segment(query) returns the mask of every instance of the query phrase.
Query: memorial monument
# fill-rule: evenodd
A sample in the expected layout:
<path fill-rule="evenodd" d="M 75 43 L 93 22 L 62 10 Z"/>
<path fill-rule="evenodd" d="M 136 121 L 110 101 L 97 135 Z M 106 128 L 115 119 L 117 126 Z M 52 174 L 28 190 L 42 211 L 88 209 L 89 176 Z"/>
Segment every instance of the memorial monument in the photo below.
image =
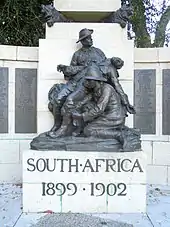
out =
<path fill-rule="evenodd" d="M 38 94 L 37 106 L 38 136 L 32 140 L 29 151 L 23 152 L 23 208 L 25 212 L 42 212 L 46 210 L 61 213 L 71 212 L 75 213 L 118 212 L 146 212 L 146 157 L 141 149 L 140 131 L 133 127 L 133 116 L 136 112 L 133 102 L 133 79 L 134 67 L 133 52 L 134 46 L 133 41 L 127 39 L 127 24 L 133 12 L 132 7 L 124 1 L 116 0 L 100 0 L 97 4 L 95 0 L 55 0 L 53 5 L 42 6 L 42 12 L 46 26 L 46 39 L 40 40 L 39 47 Z M 28 201 L 29 193 L 34 189 L 33 202 Z"/>
<path fill-rule="evenodd" d="M 81 42 L 82 47 L 73 54 L 71 62 L 69 66 L 61 64 L 57 65 L 57 70 L 63 73 L 66 84 L 55 84 L 50 90 L 48 95 L 49 99 L 48 107 L 54 117 L 54 125 L 49 132 L 42 134 L 31 142 L 31 148 L 33 149 L 54 150 L 61 149 L 62 138 L 67 137 L 67 142 L 65 145 L 67 151 L 67 144 L 72 143 L 76 143 L 75 150 L 81 150 L 81 144 L 85 141 L 100 144 L 104 142 L 104 146 L 99 149 L 105 150 L 108 142 L 112 151 L 125 151 L 130 152 L 141 149 L 140 134 L 137 130 L 128 128 L 125 124 L 126 117 L 128 117 L 127 113 L 135 114 L 135 109 L 129 102 L 128 97 L 124 92 L 120 83 L 118 70 L 122 68 L 124 64 L 123 60 L 117 57 L 107 58 L 102 50 L 93 46 L 93 42 L 92 35 L 94 31 L 93 29 L 83 28 L 79 33 L 79 38 L 76 43 Z M 118 23 L 123 28 L 125 27 L 130 15 L 132 14 L 132 10 L 130 6 L 123 5 L 122 7 L 115 12 L 111 13 L 108 17 L 102 20 L 103 23 Z M 68 19 L 60 13 L 51 5 L 46 6 L 42 5 L 42 11 L 45 15 L 46 22 L 49 27 L 53 26 L 55 23 L 64 22 L 68 23 L 72 21 Z M 80 143 L 80 148 L 76 145 Z M 112 139 L 112 147 L 110 144 Z M 79 137 L 78 140 L 74 137 Z"/>

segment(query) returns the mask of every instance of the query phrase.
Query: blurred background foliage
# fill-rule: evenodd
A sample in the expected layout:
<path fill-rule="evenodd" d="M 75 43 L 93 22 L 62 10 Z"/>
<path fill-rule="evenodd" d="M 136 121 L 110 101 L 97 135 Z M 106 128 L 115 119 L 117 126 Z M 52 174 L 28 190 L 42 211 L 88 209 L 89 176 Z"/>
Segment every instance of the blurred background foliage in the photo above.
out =
<path fill-rule="evenodd" d="M 45 37 L 45 28 L 43 24 L 41 16 L 40 9 L 41 4 L 47 5 L 52 3 L 52 0 L 0 0 L 0 44 L 6 45 L 29 46 L 38 46 L 39 39 Z M 131 4 L 134 10 L 134 14 L 128 26 L 128 39 L 134 39 L 136 47 L 142 47 L 140 48 L 151 47 L 159 47 L 168 46 L 170 38 L 170 28 L 169 24 L 170 18 L 170 0 L 122 0 L 122 3 Z"/>

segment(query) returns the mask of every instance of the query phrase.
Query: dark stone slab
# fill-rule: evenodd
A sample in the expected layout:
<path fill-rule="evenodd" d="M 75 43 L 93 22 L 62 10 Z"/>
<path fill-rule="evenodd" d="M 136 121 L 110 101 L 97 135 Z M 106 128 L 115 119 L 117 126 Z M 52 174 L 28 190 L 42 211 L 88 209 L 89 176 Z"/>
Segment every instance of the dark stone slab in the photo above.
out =
<path fill-rule="evenodd" d="M 3 67 L 1 68 L 0 69 L 0 133 L 8 133 L 8 68 Z"/>
<path fill-rule="evenodd" d="M 162 85 L 163 83 L 162 100 L 162 134 L 165 135 L 170 135 L 170 69 L 164 69 L 163 72 L 163 81 Z"/>
<path fill-rule="evenodd" d="M 156 70 L 152 69 L 145 69 L 143 70 L 135 70 L 134 81 L 134 103 L 136 110 L 136 115 L 134 115 L 134 124 L 135 128 L 139 128 L 141 130 L 141 134 L 156 134 Z"/>
<path fill-rule="evenodd" d="M 16 68 L 15 89 L 15 132 L 18 133 L 36 133 L 37 131 L 37 79 L 37 70 L 35 69 L 18 68 L 17 70 Z"/>

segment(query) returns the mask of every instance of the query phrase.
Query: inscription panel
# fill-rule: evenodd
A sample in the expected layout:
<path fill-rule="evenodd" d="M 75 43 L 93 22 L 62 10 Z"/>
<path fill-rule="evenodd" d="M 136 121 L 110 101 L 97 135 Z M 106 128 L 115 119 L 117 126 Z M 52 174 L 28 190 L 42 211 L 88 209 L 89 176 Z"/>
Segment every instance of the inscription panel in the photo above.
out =
<path fill-rule="evenodd" d="M 4 67 L 0 68 L 0 133 L 8 133 L 8 68 Z"/>
<path fill-rule="evenodd" d="M 37 131 L 37 70 L 35 69 L 18 68 L 16 69 L 15 82 L 15 132 L 18 133 L 36 133 Z"/>
<path fill-rule="evenodd" d="M 134 85 L 134 103 L 136 110 L 136 115 L 134 115 L 134 127 L 138 128 L 140 129 L 142 134 L 155 134 L 156 132 L 156 70 L 152 69 L 145 69 L 143 70 L 135 70 Z"/>
<path fill-rule="evenodd" d="M 162 134 L 165 135 L 170 135 L 170 69 L 164 69 L 163 72 L 163 81 L 162 85 L 163 83 L 162 98 Z"/>

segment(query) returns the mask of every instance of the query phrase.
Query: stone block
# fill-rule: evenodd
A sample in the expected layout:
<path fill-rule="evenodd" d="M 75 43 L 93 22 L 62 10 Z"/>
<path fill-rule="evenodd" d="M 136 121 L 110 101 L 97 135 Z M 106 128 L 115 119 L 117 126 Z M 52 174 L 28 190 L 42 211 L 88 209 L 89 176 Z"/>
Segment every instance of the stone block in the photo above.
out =
<path fill-rule="evenodd" d="M 23 183 L 41 183 L 43 178 L 44 182 L 53 181 L 58 173 L 57 181 L 63 181 L 63 183 L 67 183 L 68 179 L 72 179 L 76 183 L 100 182 L 100 179 L 112 184 L 113 178 L 115 183 L 122 181 L 128 184 L 134 184 L 145 183 L 146 179 L 145 171 L 146 165 L 146 155 L 142 152 L 122 153 L 96 152 L 89 152 L 59 151 L 38 151 L 31 150 L 23 152 L 23 170 L 24 176 Z M 56 159 L 65 159 L 67 158 L 73 161 L 69 164 L 70 162 L 65 161 L 64 166 L 65 164 L 65 172 L 61 172 L 61 161 L 56 161 Z M 50 171 L 47 171 L 43 161 L 38 159 L 49 159 L 49 165 Z M 93 167 L 91 168 L 84 169 L 86 161 L 89 159 Z M 107 163 L 106 159 L 109 160 L 111 166 L 111 162 L 114 167 L 107 169 Z M 96 159 L 100 159 L 99 164 L 98 171 L 96 171 Z M 118 166 L 119 158 L 121 161 L 121 165 L 124 170 L 120 170 Z M 140 168 L 136 167 L 133 170 L 134 163 L 140 163 Z M 33 173 L 31 170 L 33 169 L 33 165 L 38 166 Z M 27 161 L 33 157 L 34 161 L 30 161 L 30 166 Z M 72 168 L 69 167 L 72 163 Z M 79 167 L 74 167 L 77 165 Z M 69 178 L 67 177 L 69 173 Z M 75 159 L 76 156 L 77 162 Z"/>
<path fill-rule="evenodd" d="M 154 63 L 159 62 L 159 50 L 156 48 L 134 48 L 134 57 L 135 63 Z"/>
<path fill-rule="evenodd" d="M 167 185 L 167 176 L 168 178 L 167 166 L 150 165 L 149 165 L 147 167 L 147 182 L 148 184 L 161 185 Z"/>
<path fill-rule="evenodd" d="M 29 202 L 27 198 L 24 197 L 24 204 L 23 202 L 24 212 L 42 212 L 48 209 L 60 213 L 66 213 L 71 211 L 73 213 L 137 213 L 146 212 L 146 186 L 142 185 L 127 185 L 128 192 L 129 192 L 127 196 L 108 196 L 108 201 L 105 196 L 101 196 L 97 197 L 93 196 L 87 196 L 92 192 L 88 188 L 89 185 L 83 184 L 77 185 L 79 193 L 73 196 L 63 196 L 62 200 L 59 196 L 41 197 L 41 184 L 24 184 L 24 188 L 23 193 L 28 196 L 34 185 L 34 198 L 33 196 L 34 203 Z M 85 191 L 82 189 L 87 188 Z M 82 203 L 82 197 L 83 199 L 83 206 Z M 122 204 L 126 204 L 123 207 Z"/>
<path fill-rule="evenodd" d="M 116 10 L 120 8 L 121 4 L 119 0 L 114 0 L 114 2 L 111 0 L 74 0 L 64 0 L 66 1 L 59 0 L 55 0 L 54 3 L 55 8 L 61 12 L 65 12 L 69 11 L 76 12 L 76 11 L 81 12 L 81 11 L 86 12 L 92 11 L 93 12 L 111 12 Z"/>
<path fill-rule="evenodd" d="M 170 48 L 157 48 L 158 52 L 159 62 L 169 62 L 169 54 Z"/>
<path fill-rule="evenodd" d="M 153 142 L 153 164 L 157 165 L 161 165 L 170 166 L 170 142 Z"/>
<path fill-rule="evenodd" d="M 108 203 L 107 212 L 110 213 L 146 213 L 146 186 L 144 185 L 127 185 L 129 192 L 127 195 L 128 196 L 120 197 L 120 198 L 117 196 L 113 197 L 109 196 L 108 199 Z M 121 205 L 124 204 L 123 206 Z"/>
<path fill-rule="evenodd" d="M 168 185 L 170 185 L 170 167 L 168 167 Z"/>
<path fill-rule="evenodd" d="M 13 111 L 9 111 L 8 116 L 8 134 L 4 135 L 6 136 L 5 139 L 14 139 L 15 127 L 15 112 Z"/>
<path fill-rule="evenodd" d="M 136 115 L 134 115 L 134 123 L 135 127 L 140 129 L 142 134 L 156 134 L 156 70 L 152 69 L 154 70 L 135 70 L 134 92 L 134 103 L 136 110 Z"/>
<path fill-rule="evenodd" d="M 4 45 L 0 45 L 0 59 L 5 60 L 16 60 L 17 47 L 16 46 Z"/>
<path fill-rule="evenodd" d="M 18 46 L 17 49 L 17 60 L 20 61 L 38 61 L 38 47 L 24 47 Z"/>
<path fill-rule="evenodd" d="M 133 87 L 134 89 L 134 84 L 133 80 L 121 80 L 121 73 L 120 75 L 120 83 L 124 91 L 128 96 L 129 101 L 133 106 L 134 98 L 134 91 Z"/>
<path fill-rule="evenodd" d="M 156 134 L 158 135 L 148 135 L 142 134 L 141 137 L 142 141 L 148 141 L 163 142 L 169 142 L 169 136 L 161 135 Z"/>
<path fill-rule="evenodd" d="M 156 85 L 156 113 L 162 113 L 162 107 L 163 103 L 162 96 L 162 87 L 163 89 L 162 85 Z"/>
<path fill-rule="evenodd" d="M 38 111 L 37 114 L 37 130 L 38 130 L 37 132 L 38 134 L 49 131 L 52 127 L 54 123 L 54 121 L 52 113 L 48 111 Z"/>
<path fill-rule="evenodd" d="M 164 69 L 163 72 L 163 80 L 162 87 L 163 85 L 162 94 L 162 134 L 165 135 L 170 135 L 170 119 L 169 121 L 170 117 L 170 69 Z"/>
<path fill-rule="evenodd" d="M 120 25 L 116 24 L 108 23 L 103 24 L 99 23 L 56 23 L 51 27 L 46 26 L 46 39 L 65 39 L 72 40 L 73 40 L 75 44 L 79 37 L 79 31 L 84 28 L 93 29 L 94 31 L 92 35 L 94 38 L 94 42 L 95 46 L 96 44 L 101 45 L 105 43 L 109 46 L 108 39 L 112 43 L 120 43 L 123 39 L 123 41 L 127 40 L 127 32 L 126 28 L 124 29 L 121 28 Z M 100 44 L 99 41 L 103 40 Z"/>
<path fill-rule="evenodd" d="M 28 139 L 26 140 L 19 140 L 19 162 L 22 163 L 22 159 L 24 150 L 29 150 L 30 148 L 30 142 L 33 140 Z"/>
<path fill-rule="evenodd" d="M 21 183 L 22 181 L 22 165 L 20 164 L 0 164 L 0 183 Z"/>
<path fill-rule="evenodd" d="M 142 149 L 146 155 L 147 157 L 147 164 L 152 164 L 153 162 L 153 142 L 151 141 L 142 141 L 141 148 L 142 146 Z"/>
<path fill-rule="evenodd" d="M 8 89 L 8 79 L 9 77 L 8 72 L 8 68 L 4 67 L 0 68 L 0 133 L 8 133 L 8 94 L 9 96 Z"/>
<path fill-rule="evenodd" d="M 2 60 L 0 60 L 0 67 L 3 67 L 4 65 L 4 61 Z"/>
<path fill-rule="evenodd" d="M 15 83 L 11 82 L 13 83 L 8 83 L 8 89 L 9 93 L 8 91 L 9 95 L 8 99 L 9 101 L 9 107 L 8 108 L 9 112 L 14 112 L 15 110 Z"/>
<path fill-rule="evenodd" d="M 39 151 L 29 150 L 23 152 L 23 196 L 24 212 L 42 212 L 46 210 L 51 210 L 54 212 L 86 212 L 90 213 L 103 212 L 120 212 L 124 213 L 131 212 L 146 212 L 146 176 L 145 172 L 146 166 L 146 155 L 142 152 L 120 153 L 96 152 L 56 151 Z M 34 187 L 34 192 L 33 199 L 30 201 L 27 199 L 32 191 Z M 49 185 L 53 189 L 47 190 Z M 84 198 L 84 202 L 82 207 L 82 198 Z M 43 164 L 48 161 L 48 166 Z M 127 205 L 122 206 L 123 202 Z M 107 164 L 109 161 L 109 170 Z M 51 184 L 47 185 L 49 181 Z"/>
<path fill-rule="evenodd" d="M 0 140 L 0 145 L 1 149 L 0 154 L 0 164 L 10 164 L 19 163 L 19 141 L 11 140 Z"/>
<path fill-rule="evenodd" d="M 16 72 L 15 93 L 15 132 L 18 133 L 36 133 L 37 131 L 37 70 L 35 69 L 26 69 L 22 68 L 18 69 L 17 67 Z"/>
<path fill-rule="evenodd" d="M 38 68 L 38 62 L 24 61 L 17 61 L 5 60 L 4 63 L 4 67 L 8 67 L 10 69 L 14 70 L 14 73 L 16 68 L 17 68 L 36 69 Z M 15 75 L 13 78 L 14 80 L 11 81 L 10 79 L 10 82 L 16 82 L 15 81 Z"/>

